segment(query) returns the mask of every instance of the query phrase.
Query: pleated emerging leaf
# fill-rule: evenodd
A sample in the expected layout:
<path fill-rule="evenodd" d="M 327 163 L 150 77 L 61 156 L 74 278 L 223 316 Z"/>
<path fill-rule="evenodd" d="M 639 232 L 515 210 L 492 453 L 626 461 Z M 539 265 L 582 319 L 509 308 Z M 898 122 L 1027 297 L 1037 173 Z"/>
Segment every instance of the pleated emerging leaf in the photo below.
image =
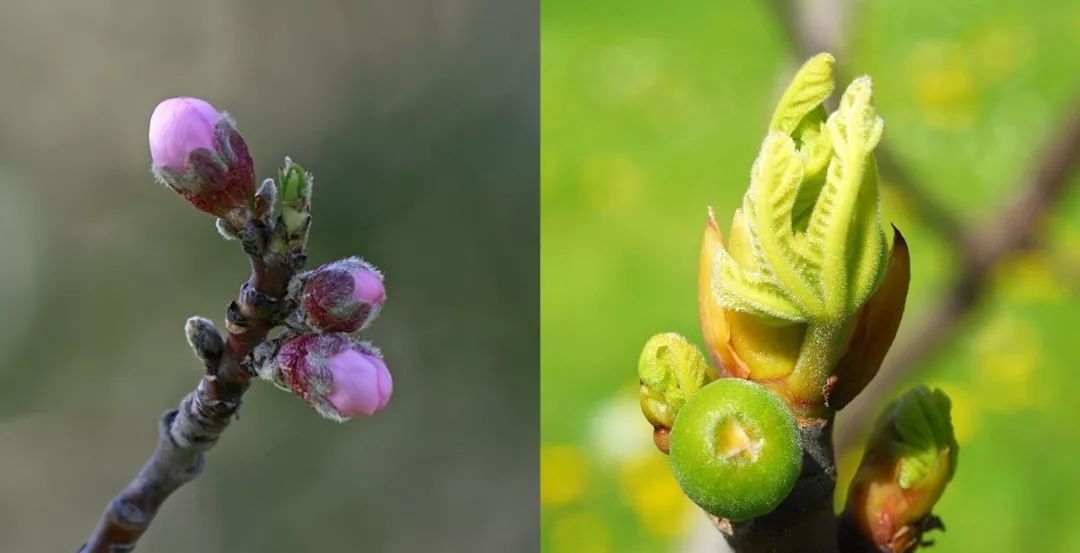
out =
<path fill-rule="evenodd" d="M 743 210 L 749 220 L 757 271 L 742 271 L 729 256 L 718 256 L 719 269 L 714 291 L 719 302 L 730 309 L 793 322 L 838 321 L 851 317 L 871 295 L 885 270 L 888 248 L 878 209 L 879 196 L 872 152 L 881 137 L 883 124 L 871 105 L 871 87 L 869 77 L 857 78 L 844 93 L 838 110 L 822 125 L 820 107 L 832 89 L 832 57 L 825 53 L 808 61 L 783 96 L 751 173 L 751 185 L 744 199 Z M 823 183 L 812 182 L 828 157 L 828 168 Z M 814 204 L 807 214 L 807 202 Z"/>
<path fill-rule="evenodd" d="M 879 196 L 876 167 L 871 153 L 882 137 L 883 122 L 871 106 L 871 81 L 865 76 L 853 81 L 842 97 L 838 110 L 830 116 L 826 125 L 834 153 L 829 166 L 825 184 L 811 217 L 807 231 L 808 244 L 814 255 L 831 261 L 822 264 L 820 278 L 825 294 L 826 309 L 824 317 L 841 319 L 854 314 L 874 290 L 884 272 L 887 255 L 887 244 L 879 214 Z"/>
<path fill-rule="evenodd" d="M 843 93 L 838 109 L 829 116 L 823 104 L 834 88 L 832 55 L 820 53 L 805 63 L 781 97 L 751 171 L 749 187 L 732 226 L 732 242 L 724 247 L 714 220 L 710 217 L 703 247 L 699 306 L 709 350 L 727 374 L 764 381 L 791 404 L 809 408 L 803 414 L 828 404 L 827 393 L 838 382 L 831 376 L 860 324 L 888 330 L 880 339 L 859 341 L 888 349 L 906 296 L 906 248 L 902 260 L 890 264 L 892 254 L 879 213 L 879 192 L 873 151 L 882 138 L 883 124 L 872 106 L 872 89 L 869 77 L 856 78 Z M 891 266 L 896 266 L 898 283 L 890 288 L 887 309 L 874 309 L 873 320 L 861 314 Z M 854 359 L 877 360 L 863 370 L 872 376 L 880 362 L 877 352 L 847 351 Z M 862 386 L 845 385 L 843 403 Z M 864 383 L 866 379 L 847 371 L 848 383 Z M 745 235 L 746 254 L 735 251 L 745 245 L 735 237 Z M 746 338 L 747 330 L 762 336 Z"/>

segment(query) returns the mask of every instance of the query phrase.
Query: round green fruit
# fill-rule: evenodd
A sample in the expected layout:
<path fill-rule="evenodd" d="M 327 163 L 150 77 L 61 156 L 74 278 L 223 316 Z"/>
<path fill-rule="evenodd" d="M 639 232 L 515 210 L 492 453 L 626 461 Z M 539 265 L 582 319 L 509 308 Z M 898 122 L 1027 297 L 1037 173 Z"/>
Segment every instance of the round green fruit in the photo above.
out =
<path fill-rule="evenodd" d="M 674 475 L 684 493 L 707 512 L 719 517 L 737 521 L 761 516 L 775 509 L 789 494 L 797 481 L 802 465 L 802 451 L 798 429 L 793 413 L 780 399 L 760 384 L 737 378 L 723 378 L 709 384 L 690 397 L 679 413 L 670 435 L 670 459 Z"/>

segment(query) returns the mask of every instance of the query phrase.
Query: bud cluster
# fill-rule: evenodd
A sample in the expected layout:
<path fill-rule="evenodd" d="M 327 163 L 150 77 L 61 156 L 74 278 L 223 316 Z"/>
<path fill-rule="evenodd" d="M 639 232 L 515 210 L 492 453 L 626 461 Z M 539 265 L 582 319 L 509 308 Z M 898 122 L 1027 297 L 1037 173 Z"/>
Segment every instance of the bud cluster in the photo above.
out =
<path fill-rule="evenodd" d="M 204 100 L 181 96 L 161 102 L 153 112 L 149 126 L 149 142 L 154 176 L 198 209 L 217 217 L 217 229 L 226 238 L 241 238 L 246 252 L 254 258 L 273 259 L 297 272 L 304 263 L 311 220 L 311 197 L 314 180 L 310 173 L 288 158 L 275 179 L 267 179 L 256 189 L 255 167 L 247 146 L 231 118 Z M 276 323 L 286 322 L 290 330 L 258 347 L 256 372 L 299 397 L 326 417 L 341 421 L 355 415 L 370 415 L 387 406 L 393 382 L 377 348 L 348 336 L 370 324 L 379 313 L 386 296 L 383 277 L 375 267 L 353 256 L 293 277 L 286 300 L 271 316 Z M 199 358 L 212 370 L 223 349 L 222 339 L 208 319 L 192 318 L 187 327 L 188 339 Z"/>

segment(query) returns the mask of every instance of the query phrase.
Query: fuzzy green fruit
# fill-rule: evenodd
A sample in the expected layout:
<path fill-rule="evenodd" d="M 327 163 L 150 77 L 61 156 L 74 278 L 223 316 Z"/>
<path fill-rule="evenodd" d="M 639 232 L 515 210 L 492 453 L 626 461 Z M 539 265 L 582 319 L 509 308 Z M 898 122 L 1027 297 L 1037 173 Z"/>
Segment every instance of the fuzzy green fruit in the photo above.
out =
<path fill-rule="evenodd" d="M 679 412 L 670 436 L 670 459 L 674 475 L 684 493 L 707 512 L 719 517 L 737 521 L 761 516 L 775 509 L 789 494 L 797 481 L 802 465 L 802 451 L 798 428 L 793 414 L 780 399 L 760 384 L 737 378 L 724 378 L 708 384 L 690 398 Z"/>

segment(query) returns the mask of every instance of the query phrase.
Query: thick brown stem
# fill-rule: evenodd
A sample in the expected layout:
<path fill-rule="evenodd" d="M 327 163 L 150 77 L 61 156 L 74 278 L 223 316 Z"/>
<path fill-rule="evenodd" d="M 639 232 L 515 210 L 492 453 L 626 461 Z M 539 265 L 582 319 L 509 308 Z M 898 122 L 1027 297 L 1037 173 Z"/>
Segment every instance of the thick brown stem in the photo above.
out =
<path fill-rule="evenodd" d="M 290 279 L 303 262 L 303 254 L 287 259 L 265 251 L 265 229 L 259 223 L 251 223 L 246 230 L 245 247 L 251 259 L 252 275 L 242 287 L 238 299 L 229 306 L 227 314 L 228 335 L 224 353 L 216 367 L 210 367 L 196 389 L 183 398 L 178 408 L 165 413 L 160 422 L 158 445 L 140 472 L 109 504 L 88 542 L 79 549 L 79 553 L 120 553 L 132 551 L 137 541 L 148 528 L 161 505 L 178 488 L 198 476 L 204 465 L 204 452 L 212 447 L 235 416 L 252 375 L 245 362 L 251 352 L 282 319 L 284 299 Z"/>
<path fill-rule="evenodd" d="M 773 511 L 766 515 L 746 521 L 736 522 L 719 521 L 719 526 L 735 553 L 837 553 L 836 519 L 833 507 L 833 497 L 836 481 L 836 473 L 831 436 L 832 419 L 816 419 L 799 423 L 804 455 L 802 472 L 791 494 Z"/>

